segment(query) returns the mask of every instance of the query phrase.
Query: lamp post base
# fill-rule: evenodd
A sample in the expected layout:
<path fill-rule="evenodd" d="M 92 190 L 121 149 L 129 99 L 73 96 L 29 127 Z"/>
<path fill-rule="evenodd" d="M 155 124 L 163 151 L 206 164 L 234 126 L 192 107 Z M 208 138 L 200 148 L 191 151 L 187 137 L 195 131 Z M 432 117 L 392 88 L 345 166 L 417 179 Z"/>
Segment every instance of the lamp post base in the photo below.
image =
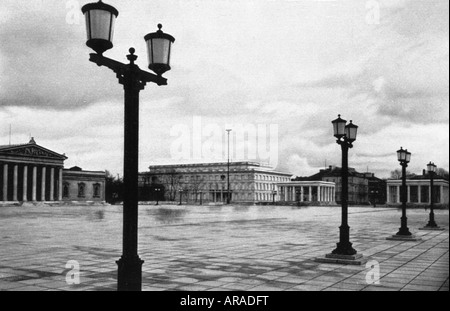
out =
<path fill-rule="evenodd" d="M 315 262 L 324 263 L 340 264 L 351 265 L 361 265 L 363 264 L 368 260 L 364 259 L 364 258 L 362 254 L 347 255 L 342 255 L 330 253 L 331 254 L 327 254 L 323 257 L 318 257 L 314 259 Z"/>
<path fill-rule="evenodd" d="M 139 258 L 139 256 L 131 257 L 125 257 L 123 256 L 116 262 L 118 266 L 118 291 L 142 291 L 142 266 L 144 261 Z"/>
<path fill-rule="evenodd" d="M 390 237 L 386 238 L 386 240 L 401 241 L 419 241 L 422 239 L 410 234 L 412 235 L 403 235 L 397 234 Z"/>
<path fill-rule="evenodd" d="M 436 225 L 437 226 L 430 226 L 429 224 L 421 228 L 419 228 L 419 230 L 423 230 L 436 231 L 443 231 L 446 229 L 441 227 L 440 227 Z"/>

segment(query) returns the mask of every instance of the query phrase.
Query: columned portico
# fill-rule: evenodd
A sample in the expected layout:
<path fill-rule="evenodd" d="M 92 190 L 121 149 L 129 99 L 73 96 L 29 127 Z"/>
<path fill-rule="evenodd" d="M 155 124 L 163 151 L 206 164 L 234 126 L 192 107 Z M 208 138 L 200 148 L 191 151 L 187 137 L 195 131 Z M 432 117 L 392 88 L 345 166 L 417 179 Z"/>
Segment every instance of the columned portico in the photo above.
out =
<path fill-rule="evenodd" d="M 38 201 L 55 200 L 55 181 L 58 180 L 62 185 L 62 171 L 66 157 L 37 145 L 33 138 L 28 144 L 16 145 L 0 146 L 0 189 L 1 193 L 0 198 L 1 202 L 17 202 Z M 58 199 L 62 201 L 62 192 Z M 60 176 L 56 176 L 56 171 Z M 62 186 L 58 190 L 62 191 Z"/>
<path fill-rule="evenodd" d="M 419 179 L 406 179 L 407 189 L 407 204 L 431 204 L 431 197 L 430 180 L 426 178 L 421 178 Z M 449 182 L 441 178 L 434 180 L 434 190 L 435 196 L 433 201 L 437 204 L 447 204 L 449 201 Z M 388 180 L 386 185 L 387 195 L 387 204 L 400 204 L 400 196 L 401 192 L 400 189 L 401 180 Z"/>
<path fill-rule="evenodd" d="M 312 202 L 319 204 L 329 205 L 335 204 L 334 194 L 335 192 L 335 182 L 315 181 L 291 181 L 293 182 L 277 183 L 278 193 L 280 194 L 279 198 L 281 202 L 292 203 Z"/>

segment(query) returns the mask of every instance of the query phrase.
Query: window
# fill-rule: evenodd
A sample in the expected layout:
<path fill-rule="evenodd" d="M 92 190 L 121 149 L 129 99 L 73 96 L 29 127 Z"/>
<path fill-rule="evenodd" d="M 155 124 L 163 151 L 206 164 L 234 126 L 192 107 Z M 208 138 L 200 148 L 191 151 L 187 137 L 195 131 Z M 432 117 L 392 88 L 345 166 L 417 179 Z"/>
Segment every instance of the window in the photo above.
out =
<path fill-rule="evenodd" d="M 100 194 L 101 185 L 97 183 L 98 184 L 94 184 L 93 187 L 93 197 L 96 198 L 100 198 L 101 195 Z"/>
<path fill-rule="evenodd" d="M 63 186 L 63 196 L 64 198 L 68 198 L 69 196 L 69 185 L 68 183 L 64 183 Z"/>
<path fill-rule="evenodd" d="M 85 184 L 83 183 L 79 183 L 78 186 L 78 197 L 83 198 L 85 197 Z"/>

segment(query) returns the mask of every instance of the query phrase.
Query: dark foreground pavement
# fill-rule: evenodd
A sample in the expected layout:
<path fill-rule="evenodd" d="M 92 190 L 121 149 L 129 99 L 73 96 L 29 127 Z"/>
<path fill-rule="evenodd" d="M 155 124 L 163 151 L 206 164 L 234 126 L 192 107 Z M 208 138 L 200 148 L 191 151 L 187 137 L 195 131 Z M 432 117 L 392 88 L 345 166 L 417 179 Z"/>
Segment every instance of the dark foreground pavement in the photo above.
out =
<path fill-rule="evenodd" d="M 423 231 L 418 229 L 427 223 L 428 212 L 423 210 L 408 210 L 408 224 L 411 231 L 423 240 L 415 242 L 387 241 L 387 237 L 399 231 L 401 212 L 396 209 L 361 207 L 350 208 L 349 221 L 353 246 L 369 262 L 360 266 L 316 263 L 313 258 L 332 252 L 338 239 L 340 220 L 340 207 L 314 207 L 302 208 L 263 206 L 148 206 L 140 207 L 139 232 L 139 255 L 145 262 L 143 266 L 143 290 L 155 291 L 168 290 L 204 291 L 211 290 L 278 291 L 299 291 L 390 290 L 448 291 L 449 281 L 449 212 L 438 210 L 436 216 L 438 224 L 445 227 L 446 231 Z M 122 210 L 121 206 L 75 207 L 38 207 L 0 207 L 0 290 L 29 291 L 63 290 L 67 291 L 94 290 L 116 290 L 117 268 L 115 261 L 120 258 L 122 245 Z"/>

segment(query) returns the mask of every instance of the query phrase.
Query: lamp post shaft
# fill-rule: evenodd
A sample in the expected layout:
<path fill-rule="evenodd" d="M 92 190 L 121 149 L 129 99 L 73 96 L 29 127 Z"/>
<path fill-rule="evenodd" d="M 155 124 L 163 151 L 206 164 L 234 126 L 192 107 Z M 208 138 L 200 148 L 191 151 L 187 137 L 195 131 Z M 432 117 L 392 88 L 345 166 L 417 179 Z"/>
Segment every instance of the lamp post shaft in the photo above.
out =
<path fill-rule="evenodd" d="M 227 164 L 227 204 L 230 204 L 230 130 L 227 130 L 228 136 L 228 150 L 227 155 L 228 153 L 227 159 L 228 157 Z"/>
<path fill-rule="evenodd" d="M 437 223 L 435 222 L 434 207 L 434 172 L 432 171 L 430 171 L 430 208 L 429 221 L 427 225 L 427 227 L 435 228 L 438 227 Z"/>
<path fill-rule="evenodd" d="M 131 69 L 127 74 L 123 76 L 123 83 L 125 92 L 124 135 L 124 192 L 123 215 L 123 253 L 121 259 L 117 262 L 118 266 L 118 291 L 140 291 L 142 288 L 142 267 L 143 261 L 139 258 L 138 251 L 138 156 L 139 134 L 139 82 L 135 77 Z"/>
<path fill-rule="evenodd" d="M 407 196 L 406 175 L 406 169 L 407 165 L 406 161 L 401 163 L 402 167 L 402 179 L 401 194 L 402 208 L 401 227 L 398 232 L 397 235 L 407 236 L 411 236 L 412 235 L 407 226 L 406 206 L 407 204 Z"/>
<path fill-rule="evenodd" d="M 358 252 L 352 247 L 352 243 L 350 241 L 350 228 L 348 225 L 348 152 L 350 145 L 346 138 L 341 142 L 342 156 L 342 162 L 341 181 L 342 185 L 341 194 L 341 209 L 342 207 L 341 217 L 340 236 L 339 243 L 337 243 L 337 248 L 331 253 L 338 255 L 354 255 Z"/>
<path fill-rule="evenodd" d="M 123 251 L 122 256 L 118 262 L 118 277 L 117 282 L 119 291 L 140 291 L 142 288 L 142 267 L 143 261 L 140 259 L 137 251 L 138 247 L 138 176 L 139 142 L 139 83 L 130 69 L 123 77 L 121 82 L 124 86 L 125 92 L 124 151 L 124 190 L 123 213 Z"/>

